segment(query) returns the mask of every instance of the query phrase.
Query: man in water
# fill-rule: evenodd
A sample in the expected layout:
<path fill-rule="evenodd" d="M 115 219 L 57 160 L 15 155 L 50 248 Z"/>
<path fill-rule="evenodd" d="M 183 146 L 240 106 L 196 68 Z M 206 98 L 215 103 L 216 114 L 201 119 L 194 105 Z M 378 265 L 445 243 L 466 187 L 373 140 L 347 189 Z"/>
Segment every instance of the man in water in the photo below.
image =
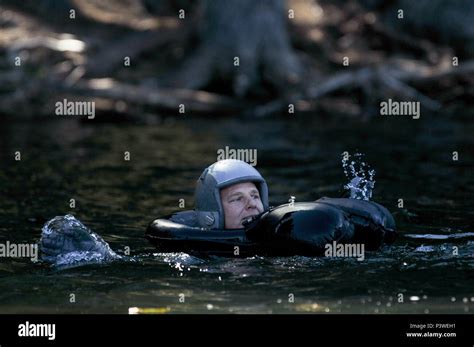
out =
<path fill-rule="evenodd" d="M 229 159 L 216 162 L 204 170 L 197 182 L 195 197 L 195 209 L 197 216 L 199 226 L 207 228 L 226 229 L 234 229 L 243 228 L 243 222 L 253 216 L 258 215 L 268 209 L 268 188 L 264 179 L 257 170 L 245 162 L 239 160 Z"/>
<path fill-rule="evenodd" d="M 195 195 L 196 207 L 192 214 L 191 223 L 186 219 L 176 221 L 181 223 L 204 227 L 210 229 L 236 229 L 243 228 L 243 222 L 247 219 L 260 214 L 268 208 L 268 189 L 265 181 L 258 171 L 248 164 L 239 160 L 228 159 L 216 162 L 204 170 L 197 182 Z M 81 264 L 87 262 L 100 262 L 120 258 L 99 235 L 92 232 L 78 220 L 70 215 L 53 218 L 44 226 L 40 243 L 43 260 L 60 265 Z"/>
<path fill-rule="evenodd" d="M 362 243 L 371 249 L 377 249 L 384 243 L 392 243 L 396 237 L 395 222 L 389 211 L 382 206 L 367 200 L 322 198 L 313 203 L 304 203 L 300 211 L 283 204 L 248 228 L 249 240 L 256 242 L 264 241 L 263 248 L 273 254 L 312 254 L 319 255 L 324 246 L 330 242 L 343 243 Z M 178 233 L 187 229 L 181 225 L 205 228 L 207 231 L 192 231 L 195 242 L 203 241 L 197 232 L 205 233 L 204 243 L 208 242 L 205 237 L 213 238 L 214 230 L 243 228 L 247 221 L 269 209 L 267 183 L 256 169 L 242 161 L 229 159 L 216 162 L 204 170 L 197 182 L 195 196 L 195 210 L 175 213 L 168 219 L 159 219 L 153 222 L 149 228 L 159 228 L 159 223 L 164 223 L 164 232 L 166 241 L 170 236 L 168 228 L 175 228 Z M 100 236 L 91 231 L 71 215 L 55 217 L 43 227 L 41 246 L 44 260 L 59 265 L 71 266 L 121 259 Z M 187 238 L 180 235 L 178 239 L 187 243 Z M 229 233 L 233 237 L 231 231 L 216 234 L 221 236 Z"/>

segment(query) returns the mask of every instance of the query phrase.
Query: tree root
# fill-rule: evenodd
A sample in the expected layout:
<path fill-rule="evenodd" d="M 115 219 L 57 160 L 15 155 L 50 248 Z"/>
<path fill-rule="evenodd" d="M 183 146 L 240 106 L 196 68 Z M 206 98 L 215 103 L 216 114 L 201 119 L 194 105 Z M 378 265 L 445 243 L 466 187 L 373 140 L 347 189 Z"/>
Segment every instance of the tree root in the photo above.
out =
<path fill-rule="evenodd" d="M 341 72 L 329 77 L 315 85 L 308 87 L 304 92 L 296 94 L 287 99 L 279 99 L 257 107 L 251 113 L 256 117 L 264 117 L 273 113 L 282 112 L 287 109 L 289 104 L 293 104 L 299 100 L 314 101 L 328 94 L 339 90 L 359 88 L 367 89 L 367 86 L 374 86 L 381 85 L 390 92 L 405 98 L 412 98 L 420 101 L 422 105 L 428 109 L 436 111 L 441 107 L 440 103 L 424 95 L 416 89 L 407 83 L 412 83 L 418 85 L 428 85 L 441 79 L 462 76 L 466 74 L 472 74 L 474 71 L 474 61 L 469 61 L 459 66 L 455 67 L 446 64 L 442 64 L 438 66 L 430 67 L 420 64 L 393 63 L 372 67 L 364 67 L 355 71 L 345 72 Z M 375 91 L 378 88 L 372 87 L 371 90 Z"/>
<path fill-rule="evenodd" d="M 364 67 L 355 71 L 341 72 L 329 77 L 317 84 L 312 84 L 302 92 L 294 94 L 288 97 L 275 100 L 260 106 L 231 97 L 203 91 L 198 91 L 187 89 L 176 89 L 156 88 L 126 84 L 110 79 L 97 79 L 87 80 L 80 78 L 74 81 L 70 76 L 76 72 L 74 70 L 67 79 L 55 76 L 43 80 L 35 79 L 26 84 L 27 79 L 23 78 L 16 73 L 5 74 L 0 80 L 0 84 L 24 81 L 22 89 L 3 96 L 0 100 L 3 109 L 15 108 L 15 105 L 27 103 L 29 99 L 40 96 L 46 85 L 50 90 L 62 93 L 115 100 L 143 106 L 176 111 L 180 105 L 184 105 L 187 112 L 193 112 L 210 114 L 225 113 L 237 114 L 243 112 L 254 117 L 263 117 L 280 112 L 285 112 L 289 104 L 294 104 L 299 101 L 315 101 L 331 93 L 336 91 L 360 88 L 369 93 L 389 92 L 404 98 L 410 98 L 420 101 L 423 106 L 430 110 L 438 111 L 441 106 L 439 102 L 424 95 L 408 83 L 418 86 L 427 86 L 442 79 L 460 77 L 474 72 L 474 61 L 469 61 L 457 67 L 445 65 L 430 67 L 420 64 L 394 63 L 372 67 Z M 371 98 L 382 96 L 370 94 Z"/>

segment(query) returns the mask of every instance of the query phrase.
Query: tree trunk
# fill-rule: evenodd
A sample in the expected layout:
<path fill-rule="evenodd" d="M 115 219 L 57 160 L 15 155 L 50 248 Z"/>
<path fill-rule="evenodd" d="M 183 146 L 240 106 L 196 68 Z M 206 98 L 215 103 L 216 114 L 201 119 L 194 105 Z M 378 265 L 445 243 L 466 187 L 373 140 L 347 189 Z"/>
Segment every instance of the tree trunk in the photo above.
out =
<path fill-rule="evenodd" d="M 281 93 L 287 90 L 289 86 L 299 84 L 302 69 L 299 61 L 291 47 L 287 27 L 287 12 L 284 0 L 207 0 L 204 5 L 202 24 L 199 34 L 200 43 L 194 54 L 187 59 L 179 70 L 171 76 L 173 86 L 194 89 L 200 89 L 207 86 L 214 81 L 219 81 L 231 86 L 233 93 L 238 96 L 244 96 L 253 88 L 263 84 L 271 86 Z"/>

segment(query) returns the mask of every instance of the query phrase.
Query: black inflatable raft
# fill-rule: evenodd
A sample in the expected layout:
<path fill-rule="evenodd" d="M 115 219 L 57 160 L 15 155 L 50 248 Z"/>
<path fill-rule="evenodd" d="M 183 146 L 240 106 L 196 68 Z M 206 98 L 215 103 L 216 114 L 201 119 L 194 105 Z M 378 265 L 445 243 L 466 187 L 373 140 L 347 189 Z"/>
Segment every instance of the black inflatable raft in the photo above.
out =
<path fill-rule="evenodd" d="M 260 255 L 280 256 L 301 255 L 319 256 L 324 254 L 325 246 L 334 242 L 345 244 L 364 244 L 366 250 L 376 250 L 384 244 L 391 244 L 396 238 L 395 222 L 389 211 L 381 205 L 374 202 L 343 198 L 322 198 L 314 202 L 306 202 L 282 205 L 272 208 L 245 224 L 245 228 L 228 230 L 206 229 L 198 226 L 195 211 L 183 211 L 153 221 L 147 229 L 145 237 L 162 252 L 184 252 L 192 254 L 226 256 L 230 257 Z"/>

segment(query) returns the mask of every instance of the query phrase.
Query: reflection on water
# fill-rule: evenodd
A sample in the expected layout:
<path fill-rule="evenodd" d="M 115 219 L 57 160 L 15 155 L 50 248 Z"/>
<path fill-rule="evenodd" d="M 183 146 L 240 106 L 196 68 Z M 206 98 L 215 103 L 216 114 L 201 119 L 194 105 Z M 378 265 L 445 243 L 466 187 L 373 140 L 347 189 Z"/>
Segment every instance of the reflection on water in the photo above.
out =
<path fill-rule="evenodd" d="M 445 312 L 462 313 L 474 310 L 474 259 L 473 216 L 473 159 L 466 154 L 473 146 L 473 126 L 446 117 L 431 123 L 428 114 L 423 122 L 401 119 L 376 119 L 370 124 L 308 117 L 304 123 L 281 119 L 253 121 L 169 118 L 155 125 L 77 123 L 73 121 L 2 123 L 0 129 L 0 242 L 38 242 L 44 222 L 58 215 L 72 214 L 105 239 L 118 254 L 123 255 L 128 248 L 134 261 L 95 265 L 60 271 L 22 259 L 2 259 L 0 263 L 0 312 L 128 312 L 130 307 L 153 308 L 152 312 L 292 312 L 296 313 L 325 312 L 397 313 L 402 312 Z M 367 255 L 365 261 L 303 257 L 231 259 L 216 258 L 200 259 L 184 254 L 158 254 L 143 237 L 146 226 L 153 218 L 178 210 L 179 199 L 185 199 L 185 209 L 192 208 L 194 183 L 203 168 L 216 160 L 217 150 L 224 147 L 257 149 L 259 170 L 269 183 L 271 205 L 281 204 L 294 195 L 297 201 L 314 200 L 322 196 L 341 197 L 346 179 L 340 165 L 341 152 L 364 153 L 365 159 L 377 172 L 377 183 L 372 199 L 384 205 L 393 213 L 401 233 L 413 235 L 451 235 L 447 238 L 400 237 L 393 246 Z M 460 152 L 460 160 L 452 161 L 452 151 Z M 14 161 L 14 151 L 21 151 L 21 161 Z M 130 160 L 125 160 L 124 153 L 130 152 Z M 71 293 L 75 294 L 75 303 L 70 302 Z M 180 294 L 184 295 L 185 303 L 179 302 Z"/>

